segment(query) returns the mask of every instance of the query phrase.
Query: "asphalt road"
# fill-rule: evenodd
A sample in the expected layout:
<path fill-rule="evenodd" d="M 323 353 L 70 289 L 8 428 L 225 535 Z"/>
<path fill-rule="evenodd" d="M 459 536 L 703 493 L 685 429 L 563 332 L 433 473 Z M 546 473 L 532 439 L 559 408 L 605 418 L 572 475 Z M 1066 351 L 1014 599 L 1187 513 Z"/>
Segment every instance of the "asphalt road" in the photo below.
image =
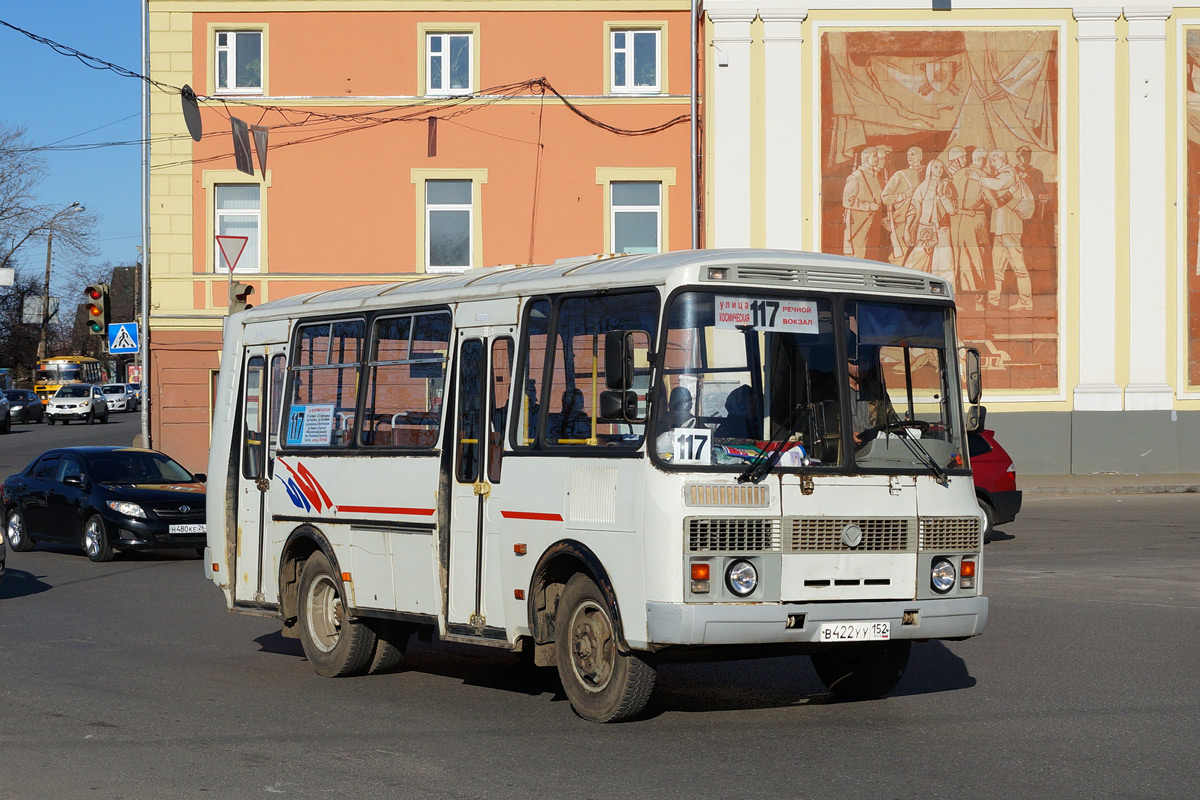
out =
<path fill-rule="evenodd" d="M 878 702 L 848 703 L 831 701 L 805 658 L 665 665 L 645 718 L 621 725 L 596 726 L 575 717 L 550 672 L 526 668 L 510 653 L 415 640 L 400 672 L 334 681 L 315 676 L 295 640 L 281 638 L 275 621 L 227 614 L 220 593 L 202 577 L 201 561 L 181 555 L 120 555 L 112 563 L 92 564 L 79 552 L 49 547 L 9 555 L 9 576 L 0 587 L 0 798 L 350 797 L 355 798 L 1021 798 L 1193 798 L 1200 781 L 1194 734 L 1200 724 L 1194 665 L 1200 662 L 1199 530 L 1195 495 L 1031 496 L 1019 521 L 1004 526 L 986 552 L 983 579 L 993 606 L 986 634 L 967 642 L 915 646 L 908 672 L 895 692 Z M 0 475 L 7 473 L 9 439 L 0 442 Z"/>

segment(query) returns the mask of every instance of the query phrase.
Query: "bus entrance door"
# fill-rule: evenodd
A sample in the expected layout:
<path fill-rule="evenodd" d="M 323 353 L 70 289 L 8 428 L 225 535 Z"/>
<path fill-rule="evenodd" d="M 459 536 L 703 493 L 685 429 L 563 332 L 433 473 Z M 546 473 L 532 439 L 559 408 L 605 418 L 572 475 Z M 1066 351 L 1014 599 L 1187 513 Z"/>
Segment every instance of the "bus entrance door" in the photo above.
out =
<path fill-rule="evenodd" d="M 500 470 L 511 386 L 515 328 L 515 324 L 461 330 L 458 344 L 451 521 L 449 560 L 447 627 L 450 634 L 506 640 L 503 604 L 499 583 L 499 516 L 496 496 L 501 493 Z"/>
<path fill-rule="evenodd" d="M 268 499 L 278 441 L 280 402 L 286 362 L 285 343 L 248 347 L 242 394 L 239 481 L 237 518 L 245 522 L 238 525 L 236 547 L 236 568 L 234 572 L 234 593 L 236 602 L 249 605 L 270 604 L 277 600 L 274 577 L 268 580 L 268 587 L 264 591 L 264 539 L 269 518 Z M 267 575 L 274 576 L 274 569 L 268 564 Z"/>

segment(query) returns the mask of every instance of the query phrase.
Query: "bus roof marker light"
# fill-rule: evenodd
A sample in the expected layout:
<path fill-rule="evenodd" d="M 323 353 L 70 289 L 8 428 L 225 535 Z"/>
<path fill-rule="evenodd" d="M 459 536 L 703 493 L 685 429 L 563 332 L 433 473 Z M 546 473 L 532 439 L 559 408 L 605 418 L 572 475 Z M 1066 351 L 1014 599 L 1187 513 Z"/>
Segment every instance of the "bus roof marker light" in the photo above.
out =
<path fill-rule="evenodd" d="M 707 274 L 708 280 L 719 280 L 723 281 L 728 279 L 729 275 L 729 269 L 726 267 L 709 267 Z"/>

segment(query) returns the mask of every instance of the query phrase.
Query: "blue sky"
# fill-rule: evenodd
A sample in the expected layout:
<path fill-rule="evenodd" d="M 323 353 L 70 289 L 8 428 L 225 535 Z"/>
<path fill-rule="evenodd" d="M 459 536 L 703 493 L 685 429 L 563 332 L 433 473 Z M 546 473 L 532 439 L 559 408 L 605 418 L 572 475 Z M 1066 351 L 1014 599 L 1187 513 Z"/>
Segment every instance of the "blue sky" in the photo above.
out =
<path fill-rule="evenodd" d="M 141 140 L 141 81 L 94 69 L 0 25 L 0 121 L 25 128 L 27 141 L 36 146 Z M 76 201 L 102 216 L 97 231 L 98 256 L 87 261 L 92 264 L 130 265 L 136 261 L 140 244 L 141 148 L 137 144 L 91 150 L 43 153 L 49 171 L 40 188 L 39 202 L 64 206 Z M 0 0 L 0 20 L 134 71 L 141 73 L 141 0 Z M 45 246 L 32 243 L 21 250 L 17 268 L 21 274 L 45 269 Z M 75 270 L 55 257 L 53 283 L 59 292 Z"/>

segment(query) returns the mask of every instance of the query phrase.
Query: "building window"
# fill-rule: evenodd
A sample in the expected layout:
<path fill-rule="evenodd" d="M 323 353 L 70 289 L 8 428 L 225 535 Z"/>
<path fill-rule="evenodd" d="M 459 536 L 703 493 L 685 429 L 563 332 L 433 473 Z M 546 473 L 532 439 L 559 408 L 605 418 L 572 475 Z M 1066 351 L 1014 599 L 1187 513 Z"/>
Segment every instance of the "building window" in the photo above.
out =
<path fill-rule="evenodd" d="M 611 50 L 610 57 L 611 68 L 610 83 L 612 93 L 659 93 L 661 84 L 660 75 L 660 51 L 661 31 L 657 29 L 638 30 L 614 29 L 610 31 Z"/>
<path fill-rule="evenodd" d="M 246 31 L 218 30 L 216 34 L 215 67 L 215 77 L 216 93 L 234 93 L 261 94 L 263 90 L 263 32 L 258 30 Z"/>
<path fill-rule="evenodd" d="M 472 76 L 473 72 L 473 35 L 469 33 L 426 33 L 426 95 L 452 95 L 471 94 L 473 90 Z"/>
<path fill-rule="evenodd" d="M 611 185 L 611 224 L 613 252 L 635 254 L 656 253 L 661 251 L 660 231 L 662 226 L 661 183 L 650 181 L 614 181 Z"/>
<path fill-rule="evenodd" d="M 235 273 L 260 273 L 260 241 L 261 217 L 260 186 L 251 184 L 216 184 L 214 214 L 216 235 L 246 236 L 248 240 L 234 268 Z M 214 273 L 228 273 L 228 267 L 219 248 L 215 248 Z"/>
<path fill-rule="evenodd" d="M 473 200 L 472 180 L 429 180 L 425 182 L 426 192 L 426 263 L 428 271 L 455 271 L 472 267 Z"/>

